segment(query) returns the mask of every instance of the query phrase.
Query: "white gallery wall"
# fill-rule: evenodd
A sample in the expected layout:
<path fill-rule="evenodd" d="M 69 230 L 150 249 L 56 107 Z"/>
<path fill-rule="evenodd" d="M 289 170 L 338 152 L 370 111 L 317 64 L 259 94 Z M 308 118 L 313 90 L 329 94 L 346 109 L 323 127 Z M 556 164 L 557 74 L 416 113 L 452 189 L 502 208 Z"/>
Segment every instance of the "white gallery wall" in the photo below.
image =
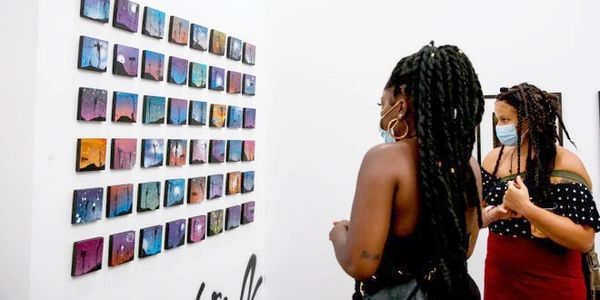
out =
<path fill-rule="evenodd" d="M 349 217 L 357 172 L 363 155 L 372 146 L 381 142 L 378 132 L 379 108 L 376 104 L 389 73 L 400 58 L 413 53 L 432 39 L 439 45 L 450 43 L 459 45 L 471 59 L 479 75 L 485 94 L 497 93 L 499 87 L 529 81 L 549 91 L 562 91 L 565 122 L 596 187 L 595 196 L 600 197 L 598 100 L 600 59 L 599 20 L 595 14 L 600 8 L 598 1 L 440 1 L 344 1 L 291 0 L 269 2 L 269 69 L 272 103 L 269 116 L 268 208 L 267 249 L 268 299 L 349 299 L 354 285 L 337 264 L 328 236 L 333 220 Z M 486 234 L 486 229 L 480 235 L 478 247 L 470 263 L 471 274 L 482 287 Z"/>
<path fill-rule="evenodd" d="M 79 0 L 51 1 L 0 2 L 0 21 L 5 38 L 0 54 L 4 71 L 0 77 L 1 103 L 0 146 L 0 226 L 0 299 L 195 299 L 202 283 L 206 284 L 201 299 L 210 299 L 214 291 L 232 300 L 240 294 L 246 264 L 253 253 L 259 258 L 253 285 L 261 275 L 264 280 L 255 299 L 350 299 L 354 282 L 339 268 L 327 237 L 333 221 L 349 216 L 358 169 L 364 152 L 381 141 L 378 131 L 380 93 L 396 61 L 432 41 L 459 45 L 472 59 L 486 94 L 496 93 L 499 87 L 527 81 L 549 91 L 562 92 L 564 120 L 596 187 L 600 186 L 598 99 L 600 59 L 598 3 L 591 0 L 559 1 L 505 1 L 501 3 L 474 1 L 349 1 L 283 0 L 176 1 L 136 0 L 142 7 L 146 5 L 241 38 L 257 45 L 257 66 L 251 67 L 220 57 L 129 32 L 79 18 Z M 70 225 L 72 189 L 99 186 L 197 176 L 256 169 L 256 192 L 246 195 L 139 213 L 77 226 Z M 147 170 L 139 169 L 139 140 L 137 169 L 120 172 L 109 170 L 87 174 L 75 174 L 76 139 L 82 137 L 192 138 L 257 139 L 256 163 L 192 166 Z M 257 129 L 249 133 L 217 129 L 113 123 L 83 124 L 75 120 L 77 93 L 79 86 L 108 89 L 110 102 L 112 90 L 197 100 L 257 108 Z M 119 43 L 257 75 L 257 96 L 250 98 L 142 80 L 114 76 L 109 62 L 108 73 L 98 74 L 76 69 L 79 35 L 86 35 L 110 41 L 110 62 L 114 43 Z M 143 259 L 135 260 L 119 267 L 107 267 L 108 234 L 142 228 L 221 209 L 247 201 L 257 201 L 256 222 L 205 240 Z M 72 242 L 97 236 L 105 236 L 103 270 L 77 278 L 70 277 Z M 484 229 L 469 265 L 472 275 L 482 288 L 486 233 Z M 138 99 L 138 116 L 143 101 Z"/>
<path fill-rule="evenodd" d="M 252 289 L 265 273 L 264 238 L 265 213 L 263 208 L 266 119 L 264 96 L 260 93 L 267 85 L 261 86 L 268 59 L 260 52 L 265 42 L 264 18 L 265 4 L 262 0 L 217 2 L 140 0 L 140 17 L 137 34 L 112 27 L 114 1 L 111 1 L 110 24 L 103 24 L 79 17 L 81 0 L 61 1 L 25 1 L 17 3 L 2 2 L 2 16 L 3 32 L 10 32 L 2 48 L 2 91 L 9 91 L 2 97 L 2 157 L 0 161 L 2 189 L 1 232 L 0 299 L 196 299 L 201 285 L 205 286 L 201 299 L 213 299 L 213 292 L 221 293 L 222 299 L 233 299 L 240 295 L 245 270 L 251 256 L 255 254 L 258 260 Z M 166 179 L 179 178 L 187 178 L 247 170 L 256 170 L 256 189 L 254 193 L 230 196 L 167 208 L 162 205 L 158 211 L 137 213 L 135 203 L 132 214 L 109 219 L 105 217 L 105 206 L 101 220 L 89 224 L 71 225 L 71 208 L 74 189 L 104 187 L 116 184 L 134 183 L 134 204 L 137 198 L 137 183 L 161 180 L 162 198 Z M 138 241 L 141 228 L 158 225 L 175 220 L 184 219 L 249 201 L 256 201 L 256 221 L 197 243 L 169 250 L 162 249 L 162 253 L 143 259 L 138 258 Z M 256 162 L 193 165 L 140 169 L 141 138 L 160 138 L 165 139 L 229 139 L 256 140 Z M 146 125 L 141 123 L 143 95 L 154 95 L 213 103 L 257 108 L 257 128 L 253 130 L 164 125 Z M 170 55 L 205 64 L 256 75 L 258 79 L 257 96 L 252 97 L 175 85 L 166 82 L 167 62 Z M 216 29 L 258 46 L 257 65 L 250 66 L 219 56 L 168 42 L 168 18 L 174 15 L 207 27 Z M 136 163 L 134 170 L 114 171 L 107 166 L 105 171 L 81 173 L 75 172 L 77 138 L 107 138 L 109 147 L 111 138 L 138 138 Z M 165 80 L 161 82 L 112 75 L 112 57 L 114 43 L 140 48 L 140 66 L 142 49 L 165 54 Z M 97 236 L 104 237 L 104 258 L 101 270 L 79 277 L 70 277 L 73 242 Z M 109 96 L 107 122 L 87 123 L 76 121 L 78 87 L 106 88 Z M 80 34 L 109 41 L 109 65 L 105 74 L 76 69 Z M 135 260 L 117 267 L 108 267 L 108 235 L 129 230 L 136 231 Z M 110 119 L 112 91 L 138 93 L 138 122 L 133 124 L 113 123 Z M 141 34 L 143 6 L 150 6 L 166 13 L 165 36 L 161 41 Z M 257 291 L 256 299 L 263 299 L 266 292 L 263 284 Z"/>

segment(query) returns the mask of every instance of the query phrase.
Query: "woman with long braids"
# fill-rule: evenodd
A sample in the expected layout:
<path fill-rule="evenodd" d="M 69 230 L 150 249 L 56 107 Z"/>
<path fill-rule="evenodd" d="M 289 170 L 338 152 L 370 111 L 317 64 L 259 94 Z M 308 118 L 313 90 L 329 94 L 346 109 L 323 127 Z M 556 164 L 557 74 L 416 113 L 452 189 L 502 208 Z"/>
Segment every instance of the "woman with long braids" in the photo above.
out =
<path fill-rule="evenodd" d="M 359 173 L 350 221 L 336 221 L 329 235 L 333 244 L 337 260 L 345 271 L 356 280 L 354 299 L 480 299 L 479 292 L 467 273 L 466 261 L 472 250 L 479 230 L 481 184 L 480 169 L 471 155 L 475 139 L 475 128 L 480 122 L 484 106 L 481 88 L 476 72 L 467 56 L 455 46 L 434 47 L 432 43 L 414 54 L 401 59 L 393 70 L 384 89 L 380 104 L 381 110 L 380 130 L 386 143 L 374 147 L 365 155 Z"/>
<path fill-rule="evenodd" d="M 586 299 L 586 288 L 582 266 L 582 252 L 586 252 L 593 248 L 595 232 L 600 230 L 599 215 L 591 193 L 591 181 L 583 164 L 576 155 L 557 144 L 557 119 L 568 139 L 572 142 L 560 116 L 557 97 L 526 82 L 508 89 L 502 89 L 495 104 L 495 114 L 497 118 L 496 135 L 503 145 L 488 154 L 482 165 L 485 207 L 482 214 L 483 226 L 489 226 L 489 233 L 485 273 L 484 298 L 488 300 L 503 299 Z"/>

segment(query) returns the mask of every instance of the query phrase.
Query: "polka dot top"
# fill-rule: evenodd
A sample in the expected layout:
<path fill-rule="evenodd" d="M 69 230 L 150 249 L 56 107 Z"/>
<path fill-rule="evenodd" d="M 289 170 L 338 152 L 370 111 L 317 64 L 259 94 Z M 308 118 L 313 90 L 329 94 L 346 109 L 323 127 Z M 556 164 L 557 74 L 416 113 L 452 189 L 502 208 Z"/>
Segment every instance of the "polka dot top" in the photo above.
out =
<path fill-rule="evenodd" d="M 592 227 L 596 232 L 600 232 L 600 217 L 592 195 L 587 186 L 579 182 L 571 183 L 562 183 L 552 184 L 549 197 L 554 199 L 556 204 L 554 212 L 559 215 L 570 218 L 575 223 Z M 535 238 L 531 233 L 531 227 L 529 222 L 524 218 L 500 220 L 494 222 L 489 225 L 489 230 L 494 233 L 506 236 Z M 494 177 L 482 168 L 483 192 L 483 197 L 487 204 L 496 206 L 501 205 L 504 194 L 508 187 L 507 181 Z M 535 198 L 531 201 L 536 204 Z"/>

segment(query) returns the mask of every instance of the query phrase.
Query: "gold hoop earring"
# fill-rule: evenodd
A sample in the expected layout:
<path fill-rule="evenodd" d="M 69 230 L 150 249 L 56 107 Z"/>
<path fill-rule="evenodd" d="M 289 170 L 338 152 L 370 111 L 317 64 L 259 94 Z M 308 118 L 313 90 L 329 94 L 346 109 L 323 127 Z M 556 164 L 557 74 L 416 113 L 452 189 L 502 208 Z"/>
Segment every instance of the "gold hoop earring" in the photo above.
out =
<path fill-rule="evenodd" d="M 396 118 L 394 119 L 393 119 L 389 122 L 387 127 L 388 131 L 396 140 L 400 140 L 405 138 L 408 134 L 409 133 L 409 129 L 408 122 L 403 118 L 400 120 Z M 395 130 L 397 125 L 401 123 L 399 122 L 404 122 L 405 131 L 404 133 L 400 135 L 396 135 L 396 134 Z"/>

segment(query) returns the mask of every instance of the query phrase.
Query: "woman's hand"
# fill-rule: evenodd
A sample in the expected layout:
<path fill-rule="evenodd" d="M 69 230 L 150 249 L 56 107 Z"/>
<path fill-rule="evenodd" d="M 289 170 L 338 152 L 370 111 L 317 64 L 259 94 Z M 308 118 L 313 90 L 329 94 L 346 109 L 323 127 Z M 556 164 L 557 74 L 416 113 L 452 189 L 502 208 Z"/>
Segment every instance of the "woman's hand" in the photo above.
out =
<path fill-rule="evenodd" d="M 492 222 L 494 222 L 500 220 L 505 220 L 513 218 L 519 218 L 522 216 L 521 215 L 511 210 L 506 208 L 504 204 L 502 204 L 494 207 L 487 212 L 488 216 Z"/>
<path fill-rule="evenodd" d="M 508 181 L 508 188 L 504 195 L 503 202 L 504 207 L 522 216 L 527 208 L 533 205 L 530 199 L 527 187 L 525 185 L 520 176 L 517 176 L 516 181 Z"/>
<path fill-rule="evenodd" d="M 338 241 L 341 239 L 346 237 L 347 235 L 350 222 L 347 220 L 339 220 L 341 221 L 337 221 L 333 222 L 333 227 L 330 232 L 329 235 L 329 240 L 332 241 Z"/>

